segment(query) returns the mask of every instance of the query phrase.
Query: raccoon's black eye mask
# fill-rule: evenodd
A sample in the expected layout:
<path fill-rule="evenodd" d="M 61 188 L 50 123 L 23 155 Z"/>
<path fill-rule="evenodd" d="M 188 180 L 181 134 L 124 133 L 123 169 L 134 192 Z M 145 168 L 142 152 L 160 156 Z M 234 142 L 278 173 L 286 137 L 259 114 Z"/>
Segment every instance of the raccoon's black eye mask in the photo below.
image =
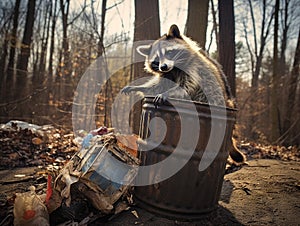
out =
<path fill-rule="evenodd" d="M 151 62 L 151 69 L 155 71 L 159 71 L 159 64 L 158 60 L 155 60 Z"/>

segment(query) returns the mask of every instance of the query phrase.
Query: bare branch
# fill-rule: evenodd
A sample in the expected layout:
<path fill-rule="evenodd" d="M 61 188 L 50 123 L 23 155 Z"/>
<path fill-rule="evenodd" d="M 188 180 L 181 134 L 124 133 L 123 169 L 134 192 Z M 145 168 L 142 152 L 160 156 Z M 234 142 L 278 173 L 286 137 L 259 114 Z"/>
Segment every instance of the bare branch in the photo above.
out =
<path fill-rule="evenodd" d="M 211 0 L 211 8 L 213 19 L 213 27 L 212 32 L 213 32 L 214 30 L 216 38 L 217 49 L 218 49 L 219 37 L 217 26 L 216 13 L 214 6 L 213 0 Z M 211 34 L 211 40 L 212 38 L 212 33 Z M 209 49 L 211 44 L 210 42 Z"/>
<path fill-rule="evenodd" d="M 107 11 L 115 7 L 116 7 L 124 2 L 124 0 L 120 0 L 122 1 L 116 3 L 115 1 L 115 5 L 114 3 L 112 6 L 106 8 Z"/>
<path fill-rule="evenodd" d="M 252 51 L 251 48 L 248 38 L 247 26 L 245 22 L 246 21 L 243 21 L 243 25 L 244 29 L 245 39 L 248 51 L 249 51 L 251 62 L 251 70 L 253 75 L 254 73 L 254 68 L 255 68 L 254 64 L 255 64 L 254 60 L 254 56 Z"/>
<path fill-rule="evenodd" d="M 32 99 L 32 97 L 37 95 L 42 92 L 48 89 L 47 87 L 44 87 L 40 89 L 37 89 L 32 93 L 28 95 L 27 95 L 24 97 L 11 101 L 10 101 L 6 103 L 0 103 L 0 107 L 3 107 L 15 104 L 19 104 L 23 102 L 30 101 L 28 100 Z"/>
<path fill-rule="evenodd" d="M 84 5 L 79 13 L 73 18 L 72 19 L 68 24 L 69 25 L 73 24 L 74 22 L 75 21 L 82 15 L 87 7 L 86 0 L 84 1 Z M 69 6 L 67 9 L 69 10 Z"/>
<path fill-rule="evenodd" d="M 248 2 L 250 9 L 251 18 L 253 30 L 254 46 L 254 51 L 256 56 L 257 56 L 258 48 L 257 40 L 256 27 L 255 19 L 253 10 L 252 1 L 250 0 L 248 0 Z M 265 0 L 264 1 L 265 3 Z"/>

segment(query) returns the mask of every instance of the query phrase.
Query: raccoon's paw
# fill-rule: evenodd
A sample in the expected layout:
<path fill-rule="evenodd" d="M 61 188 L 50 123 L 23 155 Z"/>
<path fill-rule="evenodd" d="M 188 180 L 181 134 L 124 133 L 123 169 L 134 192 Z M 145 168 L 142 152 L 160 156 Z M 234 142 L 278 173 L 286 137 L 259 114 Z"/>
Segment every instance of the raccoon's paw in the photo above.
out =
<path fill-rule="evenodd" d="M 134 90 L 133 86 L 125 86 L 121 91 L 122 94 L 126 94 L 126 95 L 133 91 Z"/>
<path fill-rule="evenodd" d="M 164 93 L 156 95 L 153 101 L 153 102 L 156 108 L 158 105 L 161 105 L 165 103 L 167 101 L 168 95 Z"/>

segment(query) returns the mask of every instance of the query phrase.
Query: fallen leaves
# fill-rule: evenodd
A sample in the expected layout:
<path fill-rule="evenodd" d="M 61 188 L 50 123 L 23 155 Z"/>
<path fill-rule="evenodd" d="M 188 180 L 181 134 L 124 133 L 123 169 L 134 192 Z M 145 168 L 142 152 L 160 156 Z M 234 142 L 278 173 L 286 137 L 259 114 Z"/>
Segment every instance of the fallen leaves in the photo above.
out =
<path fill-rule="evenodd" d="M 288 147 L 276 145 L 265 145 L 253 142 L 242 142 L 239 144 L 239 148 L 247 155 L 248 160 L 253 159 L 273 159 L 289 161 L 291 160 L 296 161 L 300 161 L 300 153 L 299 149 L 295 146 L 290 146 Z"/>
<path fill-rule="evenodd" d="M 20 121 L 10 121 L 9 123 L 0 125 L 0 167 L 5 169 L 14 167 L 35 166 L 52 166 L 56 168 L 63 165 L 78 149 L 77 144 L 74 140 L 74 134 L 62 128 L 58 129 L 48 125 L 43 126 L 39 126 Z"/>

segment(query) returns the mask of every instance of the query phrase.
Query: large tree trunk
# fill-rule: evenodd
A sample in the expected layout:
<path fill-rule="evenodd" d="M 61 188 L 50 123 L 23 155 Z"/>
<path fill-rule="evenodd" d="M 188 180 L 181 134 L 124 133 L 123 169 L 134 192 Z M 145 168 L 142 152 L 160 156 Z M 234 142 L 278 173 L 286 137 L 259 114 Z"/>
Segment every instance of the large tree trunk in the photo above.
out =
<path fill-rule="evenodd" d="M 278 103 L 277 91 L 278 89 L 278 38 L 278 27 L 279 7 L 279 0 L 276 0 L 274 16 L 275 16 L 274 27 L 274 37 L 273 46 L 274 44 L 273 53 L 273 76 L 272 80 L 271 99 L 271 141 L 274 142 L 278 139 L 279 135 L 279 128 L 280 122 L 279 124 Z"/>
<path fill-rule="evenodd" d="M 287 46 L 288 38 L 288 32 L 290 25 L 288 21 L 289 19 L 289 6 L 290 0 L 284 0 L 283 5 L 284 3 L 283 10 L 280 10 L 283 15 L 281 16 L 282 20 L 282 33 L 281 42 L 280 55 L 279 62 L 278 73 L 282 78 L 286 73 L 286 63 L 285 54 Z"/>
<path fill-rule="evenodd" d="M 102 7 L 101 20 L 100 35 L 98 43 L 98 57 L 102 56 L 102 55 L 104 52 L 105 51 L 104 46 L 104 40 L 105 26 L 105 22 L 107 9 L 106 8 L 107 4 L 107 0 L 102 0 Z"/>
<path fill-rule="evenodd" d="M 68 18 L 69 10 L 70 0 L 66 0 L 64 3 L 64 0 L 60 0 L 60 6 L 62 17 L 62 29 L 63 33 L 62 42 L 63 57 L 62 67 L 61 67 L 59 72 L 61 76 L 66 76 L 66 78 L 71 74 L 70 69 L 71 71 L 70 64 L 70 54 L 69 50 L 68 33 Z"/>
<path fill-rule="evenodd" d="M 134 36 L 134 42 L 146 40 L 154 40 L 160 37 L 160 26 L 159 11 L 159 7 L 158 0 L 151 0 L 153 1 L 145 0 L 135 0 L 135 13 Z M 136 104 L 132 112 L 131 119 L 131 126 L 134 133 L 138 135 L 140 118 L 141 108 L 141 103 L 136 103 Z M 140 62 L 134 64 L 133 78 L 130 78 L 133 80 L 146 75 L 144 71 L 144 63 Z M 138 56 L 136 49 L 137 45 L 133 45 L 133 56 L 136 60 Z"/>
<path fill-rule="evenodd" d="M 14 71 L 15 57 L 17 38 L 18 20 L 19 16 L 19 12 L 20 4 L 21 0 L 16 0 L 14 10 L 13 24 L 13 28 L 11 34 L 10 46 L 10 50 L 8 66 L 7 68 L 9 72 L 13 72 Z M 11 75 L 14 73 L 10 73 Z M 8 78 L 11 79 L 13 78 Z"/>
<path fill-rule="evenodd" d="M 235 79 L 235 37 L 234 14 L 233 0 L 219 0 L 219 34 L 220 36 L 218 53 L 219 51 L 219 61 L 223 68 L 224 73 L 227 77 L 232 94 L 235 98 L 236 94 Z"/>
<path fill-rule="evenodd" d="M 32 39 L 33 31 L 33 27 L 35 19 L 35 5 L 36 1 L 34 0 L 29 0 L 28 3 L 26 19 L 25 27 L 24 32 L 21 49 L 21 52 L 18 58 L 17 71 L 17 78 L 16 87 L 18 90 L 19 97 L 22 97 L 24 94 L 24 90 L 26 89 L 27 83 L 27 77 L 28 65 L 30 54 Z"/>
<path fill-rule="evenodd" d="M 59 103 L 59 107 L 63 113 L 62 118 L 66 118 L 70 116 L 71 112 L 71 107 L 73 91 L 72 83 L 71 78 L 72 71 L 70 53 L 68 35 L 68 30 L 69 26 L 68 21 L 70 5 L 70 0 L 60 0 L 60 7 L 62 23 L 62 44 L 61 51 L 59 59 L 58 73 L 56 76 L 56 81 L 57 91 L 55 92 L 56 98 L 60 104 Z M 62 123 L 70 123 L 65 121 Z"/>
<path fill-rule="evenodd" d="M 299 29 L 297 45 L 295 53 L 293 65 L 288 84 L 288 94 L 287 99 L 285 102 L 285 110 L 286 110 L 284 123 L 283 126 L 283 131 L 288 134 L 291 127 L 295 120 L 295 119 L 292 118 L 293 111 L 297 112 L 297 109 L 295 109 L 296 101 L 297 87 L 299 83 L 300 75 L 299 69 L 300 65 L 300 31 Z"/>
<path fill-rule="evenodd" d="M 153 1 L 145 0 L 135 0 L 135 14 L 134 35 L 134 41 L 147 40 L 153 40 L 157 39 L 160 35 L 160 26 L 159 11 L 159 7 L 158 0 L 151 0 Z"/>
<path fill-rule="evenodd" d="M 39 63 L 38 67 L 39 69 L 39 79 L 45 74 L 46 68 L 46 58 L 48 54 L 48 46 L 49 34 L 51 18 L 50 17 L 52 8 L 51 10 L 51 7 L 52 3 L 50 0 L 49 2 L 45 2 L 44 8 L 45 6 L 44 24 L 42 37 L 41 44 L 41 51 Z"/>
<path fill-rule="evenodd" d="M 195 41 L 197 41 L 202 49 L 205 49 L 206 38 L 207 24 L 208 20 L 208 16 L 209 0 L 200 0 L 202 1 L 196 0 L 189 0 L 188 3 L 188 13 L 186 27 L 186 35 L 190 37 Z"/>
<path fill-rule="evenodd" d="M 211 11 L 213 23 L 213 26 L 211 35 L 211 39 L 208 47 L 208 51 L 209 51 L 212 41 L 212 36 L 214 31 L 215 34 L 217 49 L 219 49 L 218 44 L 219 46 L 219 36 L 218 25 L 216 17 L 216 11 L 214 5 L 214 0 L 210 0 L 211 6 Z"/>
<path fill-rule="evenodd" d="M 134 41 L 135 42 L 148 40 L 156 40 L 160 35 L 160 26 L 159 11 L 159 7 L 158 0 L 148 1 L 150 0 L 135 0 L 135 13 L 134 36 Z M 136 63 L 134 69 L 134 79 L 145 76 L 144 68 L 144 64 L 142 63 Z M 134 44 L 134 58 L 136 59 L 139 54 L 136 50 L 137 45 Z"/>
<path fill-rule="evenodd" d="M 106 78 L 105 90 L 104 95 L 104 125 L 109 126 L 111 126 L 111 122 L 110 118 L 111 114 L 111 110 L 112 102 L 111 103 L 112 97 L 112 87 L 111 80 L 107 77 Z M 107 4 L 107 0 L 102 0 L 102 7 L 101 20 L 100 35 L 98 43 L 98 57 L 101 57 L 104 53 L 105 55 L 104 39 L 105 27 L 105 23 L 107 8 L 106 10 Z M 105 75 L 108 76 L 108 72 L 107 68 L 108 66 L 109 65 L 105 64 L 107 74 L 106 72 Z"/>
<path fill-rule="evenodd" d="M 19 12 L 20 4 L 21 0 L 16 0 L 15 2 L 14 13 L 13 22 L 13 26 L 11 34 L 10 46 L 9 59 L 7 69 L 6 82 L 6 86 L 13 90 L 13 91 L 14 92 L 13 84 L 14 86 L 14 75 L 15 61 L 16 63 L 15 57 L 16 53 L 17 33 L 19 16 Z M 9 100 L 12 97 L 8 97 L 10 96 L 14 96 L 14 93 L 11 94 L 7 96 Z"/>
<path fill-rule="evenodd" d="M 6 90 L 7 89 L 6 84 L 7 80 L 6 82 L 7 77 L 6 76 L 5 69 L 8 53 L 9 40 L 8 42 L 9 33 L 8 31 L 9 30 L 5 31 L 5 39 L 2 46 L 1 45 L 2 51 L 2 53 L 0 59 L 0 104 L 9 100 L 8 94 Z"/>

